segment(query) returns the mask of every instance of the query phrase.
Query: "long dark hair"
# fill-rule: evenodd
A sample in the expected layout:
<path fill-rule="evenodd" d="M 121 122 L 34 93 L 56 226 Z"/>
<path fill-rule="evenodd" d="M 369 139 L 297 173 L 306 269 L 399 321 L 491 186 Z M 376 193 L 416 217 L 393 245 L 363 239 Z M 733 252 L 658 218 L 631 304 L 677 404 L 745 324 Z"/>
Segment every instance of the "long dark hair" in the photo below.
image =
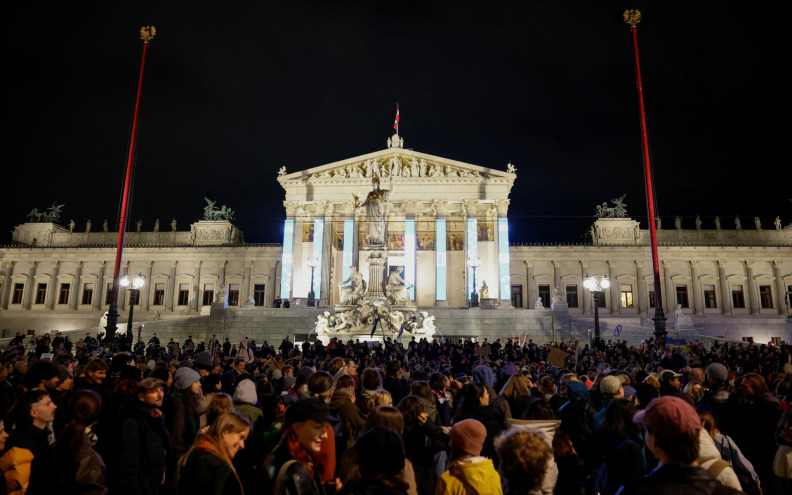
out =
<path fill-rule="evenodd" d="M 55 464 L 60 484 L 70 484 L 74 479 L 78 465 L 77 461 L 79 452 L 87 441 L 86 434 L 86 428 L 98 420 L 101 410 L 101 400 L 97 393 L 87 389 L 83 389 L 76 393 L 69 403 L 69 407 L 74 419 L 65 425 L 63 430 L 58 437 L 55 446 Z"/>

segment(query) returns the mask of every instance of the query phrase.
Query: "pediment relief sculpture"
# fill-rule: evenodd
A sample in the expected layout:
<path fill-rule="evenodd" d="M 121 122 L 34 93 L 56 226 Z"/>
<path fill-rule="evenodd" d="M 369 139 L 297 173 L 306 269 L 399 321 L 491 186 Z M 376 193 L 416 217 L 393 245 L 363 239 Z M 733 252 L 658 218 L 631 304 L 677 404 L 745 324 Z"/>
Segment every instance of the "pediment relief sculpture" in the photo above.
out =
<path fill-rule="evenodd" d="M 382 159 L 375 158 L 332 169 L 320 171 L 309 175 L 307 179 L 338 179 L 361 178 L 371 178 L 375 175 L 382 178 L 489 178 L 489 176 L 476 170 L 471 170 L 428 161 L 414 157 L 406 157 L 398 155 Z"/>

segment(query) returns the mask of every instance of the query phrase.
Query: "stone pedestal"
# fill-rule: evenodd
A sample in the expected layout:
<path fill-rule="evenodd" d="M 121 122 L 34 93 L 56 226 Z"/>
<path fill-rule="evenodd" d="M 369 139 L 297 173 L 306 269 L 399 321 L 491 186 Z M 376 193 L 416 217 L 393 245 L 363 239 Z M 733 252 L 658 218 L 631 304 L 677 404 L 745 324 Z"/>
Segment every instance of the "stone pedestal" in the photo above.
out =
<path fill-rule="evenodd" d="M 677 331 L 684 330 L 694 330 L 694 326 L 692 322 L 688 319 L 684 320 L 684 319 L 681 321 L 677 321 L 674 325 L 674 330 L 679 330 Z"/>
<path fill-rule="evenodd" d="M 192 244 L 197 246 L 210 245 L 239 244 L 241 243 L 242 232 L 234 225 L 230 221 L 224 220 L 202 220 L 191 225 L 191 232 Z"/>
<path fill-rule="evenodd" d="M 368 300 L 375 299 L 387 299 L 383 290 L 383 285 L 385 268 L 387 261 L 387 254 L 385 245 L 372 245 L 364 248 L 363 251 L 368 253 L 368 257 L 369 279 L 367 291 L 363 298 Z"/>

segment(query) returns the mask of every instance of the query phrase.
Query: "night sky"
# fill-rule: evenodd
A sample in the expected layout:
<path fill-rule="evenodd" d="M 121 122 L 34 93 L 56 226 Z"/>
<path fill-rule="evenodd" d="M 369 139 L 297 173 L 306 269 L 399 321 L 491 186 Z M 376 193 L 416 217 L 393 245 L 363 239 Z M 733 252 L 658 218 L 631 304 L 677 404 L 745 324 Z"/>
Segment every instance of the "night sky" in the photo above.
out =
<path fill-rule="evenodd" d="M 627 193 L 628 212 L 646 227 L 646 207 L 632 38 L 621 16 L 625 8 L 642 9 L 638 34 L 659 214 L 670 229 L 677 214 L 690 229 L 698 213 L 710 229 L 717 214 L 730 229 L 737 213 L 749 229 L 758 214 L 767 229 L 779 214 L 786 226 L 792 219 L 789 161 L 781 147 L 786 140 L 787 81 L 782 78 L 781 33 L 745 3 L 698 2 L 514 1 L 234 1 L 230 2 L 182 1 L 106 2 L 84 0 L 43 5 L 37 2 L 13 2 L 6 20 L 3 114 L 7 155 L 3 168 L 3 245 L 32 208 L 44 209 L 56 201 L 65 204 L 62 225 L 74 219 L 80 232 L 90 217 L 96 231 L 105 218 L 116 225 L 142 51 L 138 31 L 142 25 L 155 25 L 158 32 L 149 49 L 144 85 L 131 221 L 141 218 L 149 232 L 158 217 L 164 226 L 175 216 L 182 231 L 201 217 L 206 197 L 234 208 L 247 242 L 282 242 L 283 192 L 275 179 L 280 165 L 293 172 L 383 149 L 391 133 L 397 100 L 401 110 L 400 132 L 408 149 L 502 170 L 510 160 L 518 169 L 509 212 L 512 242 L 582 242 L 596 205 Z"/>

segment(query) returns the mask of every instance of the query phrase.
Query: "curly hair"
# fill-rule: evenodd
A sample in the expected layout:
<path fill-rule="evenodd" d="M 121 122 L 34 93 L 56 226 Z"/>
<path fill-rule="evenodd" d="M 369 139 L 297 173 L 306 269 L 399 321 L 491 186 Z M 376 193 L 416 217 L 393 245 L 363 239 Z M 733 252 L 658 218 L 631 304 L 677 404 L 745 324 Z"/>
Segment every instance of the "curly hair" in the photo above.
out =
<path fill-rule="evenodd" d="M 418 418 L 419 414 L 425 412 L 423 402 L 421 398 L 415 395 L 406 395 L 399 403 L 397 408 L 403 415 L 406 431 L 410 431 L 419 426 L 420 426 L 420 422 Z"/>
<path fill-rule="evenodd" d="M 509 487 L 521 487 L 525 491 L 539 490 L 544 479 L 548 462 L 552 455 L 551 449 L 540 432 L 530 429 L 512 427 L 495 440 L 495 447 L 500 463 L 500 470 Z"/>
<path fill-rule="evenodd" d="M 382 387 L 382 379 L 379 371 L 373 368 L 367 368 L 363 370 L 361 384 L 361 388 L 365 390 L 376 390 Z"/>

